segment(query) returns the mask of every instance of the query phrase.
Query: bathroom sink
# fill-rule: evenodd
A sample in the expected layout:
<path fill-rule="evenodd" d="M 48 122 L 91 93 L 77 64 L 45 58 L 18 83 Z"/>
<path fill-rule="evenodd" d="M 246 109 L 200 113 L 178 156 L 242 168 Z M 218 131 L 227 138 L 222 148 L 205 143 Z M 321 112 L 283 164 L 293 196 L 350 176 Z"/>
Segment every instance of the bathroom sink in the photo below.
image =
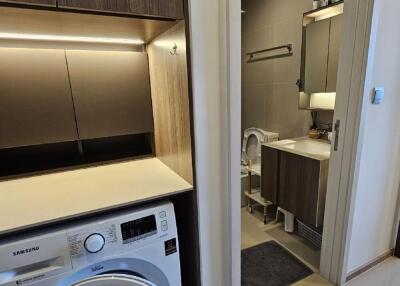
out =
<path fill-rule="evenodd" d="M 301 152 L 318 155 L 319 154 L 330 154 L 330 144 L 327 143 L 314 140 L 306 140 L 302 141 L 298 141 L 292 144 L 285 145 L 285 147 L 290 149 L 297 150 Z"/>
<path fill-rule="evenodd" d="M 322 140 L 318 140 L 307 138 L 300 138 L 298 139 L 284 140 L 275 142 L 267 145 L 274 148 L 293 153 L 303 156 L 309 157 L 317 159 L 329 159 L 331 146 L 327 141 Z"/>

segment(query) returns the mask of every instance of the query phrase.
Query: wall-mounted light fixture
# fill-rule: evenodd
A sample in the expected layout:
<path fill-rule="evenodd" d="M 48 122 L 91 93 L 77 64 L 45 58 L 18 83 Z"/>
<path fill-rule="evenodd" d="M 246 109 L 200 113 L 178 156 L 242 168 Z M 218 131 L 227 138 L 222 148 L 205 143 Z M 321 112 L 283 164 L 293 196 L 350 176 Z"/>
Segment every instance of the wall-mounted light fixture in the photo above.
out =
<path fill-rule="evenodd" d="M 313 19 L 314 21 L 318 21 L 333 17 L 344 13 L 344 5 L 341 1 L 340 3 L 324 7 L 312 12 L 306 14 L 305 17 L 309 19 Z"/>
<path fill-rule="evenodd" d="M 143 45 L 145 42 L 139 39 L 119 38 L 94 37 L 75 36 L 59 35 L 35 34 L 13 33 L 4 33 L 0 32 L 0 40 L 10 40 L 33 41 L 44 41 L 65 42 L 90 43 L 111 44 L 134 45 Z"/>
<path fill-rule="evenodd" d="M 315 109 L 321 109 L 334 110 L 335 106 L 336 97 L 336 93 L 334 92 L 330 92 L 328 93 L 312 93 L 310 97 L 310 108 Z"/>

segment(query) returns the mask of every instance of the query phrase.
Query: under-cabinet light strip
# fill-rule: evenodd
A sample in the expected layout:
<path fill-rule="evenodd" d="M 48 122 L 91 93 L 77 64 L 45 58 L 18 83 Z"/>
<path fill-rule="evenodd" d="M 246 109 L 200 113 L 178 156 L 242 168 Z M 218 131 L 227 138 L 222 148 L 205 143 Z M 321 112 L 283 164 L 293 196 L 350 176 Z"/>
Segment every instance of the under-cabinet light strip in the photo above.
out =
<path fill-rule="evenodd" d="M 42 41 L 46 41 L 69 42 L 73 42 L 96 43 L 110 44 L 137 45 L 141 45 L 145 43 L 141 40 L 137 39 L 117 38 L 92 37 L 73 36 L 57 35 L 35 34 L 11 33 L 0 33 L 0 39 L 13 40 L 19 40 Z"/>

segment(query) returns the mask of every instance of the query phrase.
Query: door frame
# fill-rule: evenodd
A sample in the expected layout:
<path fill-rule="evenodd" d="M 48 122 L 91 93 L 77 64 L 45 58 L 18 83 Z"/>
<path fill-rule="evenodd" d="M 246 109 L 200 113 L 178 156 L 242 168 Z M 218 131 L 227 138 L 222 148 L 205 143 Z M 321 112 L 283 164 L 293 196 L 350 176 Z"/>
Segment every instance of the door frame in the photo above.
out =
<path fill-rule="evenodd" d="M 196 143 L 196 167 L 199 214 L 200 250 L 200 264 L 202 285 L 240 285 L 240 254 L 241 250 L 240 235 L 240 158 L 241 70 L 241 0 L 236 0 L 189 0 L 192 58 L 192 71 L 194 106 L 194 135 Z M 366 96 L 370 71 L 367 66 L 368 62 L 373 60 L 373 45 L 370 40 L 373 18 L 374 2 L 380 0 L 346 0 L 344 16 L 346 28 L 343 35 L 342 56 L 339 64 L 338 91 L 338 100 L 334 118 L 341 120 L 341 127 L 338 147 L 338 152 L 332 151 L 331 165 L 329 177 L 326 212 L 323 243 L 321 253 L 321 274 L 334 283 L 342 284 L 345 280 L 349 237 L 351 229 L 351 208 L 354 203 L 354 186 L 359 166 L 359 152 L 361 148 L 362 128 L 365 119 L 363 113 L 363 100 Z"/>
<path fill-rule="evenodd" d="M 358 180 L 360 165 L 360 155 L 363 144 L 362 139 L 366 116 L 365 111 L 371 88 L 372 66 L 375 48 L 375 32 L 377 28 L 377 9 L 375 0 L 346 0 L 344 18 L 346 27 L 343 34 L 342 54 L 339 67 L 337 104 L 335 108 L 334 121 L 340 120 L 341 124 L 338 151 L 332 151 L 328 184 L 327 202 L 325 212 L 324 234 L 321 252 L 321 261 L 320 268 L 321 274 L 332 282 L 341 285 L 346 282 L 349 245 L 352 226 L 353 209 L 355 204 L 356 184 Z"/>
<path fill-rule="evenodd" d="M 337 95 L 337 100 L 334 117 L 334 122 L 340 119 L 340 131 L 337 151 L 334 150 L 334 143 L 332 145 L 327 197 L 327 201 L 325 213 L 324 233 L 321 254 L 320 273 L 334 283 L 341 284 L 345 283 L 349 240 L 351 231 L 351 221 L 355 192 L 354 184 L 357 180 L 360 161 L 359 154 L 362 148 L 362 138 L 365 115 L 366 98 L 368 98 L 372 68 L 369 63 L 373 62 L 374 50 L 374 39 L 371 39 L 371 29 L 376 29 L 377 19 L 373 17 L 375 8 L 373 0 L 345 0 L 344 22 L 347 29 L 343 29 L 341 53 L 339 68 Z M 231 213 L 237 205 L 238 198 L 231 199 Z M 237 215 L 231 215 L 231 225 L 237 224 Z M 237 281 L 234 276 L 235 271 L 240 273 L 240 269 L 236 268 L 232 275 L 232 281 Z M 240 251 L 240 245 L 232 246 L 233 251 Z M 231 23 L 231 29 L 235 27 Z M 236 94 L 230 94 L 231 98 Z"/>

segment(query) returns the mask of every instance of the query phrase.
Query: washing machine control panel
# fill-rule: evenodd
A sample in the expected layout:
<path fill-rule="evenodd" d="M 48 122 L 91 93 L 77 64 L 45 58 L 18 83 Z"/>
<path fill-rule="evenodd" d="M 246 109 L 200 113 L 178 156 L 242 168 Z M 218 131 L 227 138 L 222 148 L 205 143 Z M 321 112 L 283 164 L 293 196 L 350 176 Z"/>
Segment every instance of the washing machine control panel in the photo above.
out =
<path fill-rule="evenodd" d="M 124 212 L 100 221 L 86 224 L 76 228 L 70 229 L 67 233 L 70 254 L 73 266 L 78 267 L 103 259 L 107 257 L 125 254 L 150 244 L 156 243 L 177 237 L 177 233 L 175 217 L 173 205 L 169 203 L 160 205 L 133 212 Z"/>

